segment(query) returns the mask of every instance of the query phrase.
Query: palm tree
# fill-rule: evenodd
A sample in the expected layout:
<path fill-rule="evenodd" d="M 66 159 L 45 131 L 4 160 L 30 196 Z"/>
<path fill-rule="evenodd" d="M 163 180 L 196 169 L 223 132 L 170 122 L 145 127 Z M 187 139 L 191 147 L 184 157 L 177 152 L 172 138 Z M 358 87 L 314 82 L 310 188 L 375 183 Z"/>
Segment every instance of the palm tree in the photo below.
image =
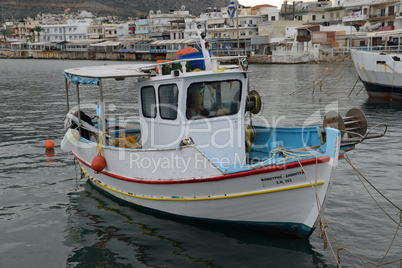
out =
<path fill-rule="evenodd" d="M 33 29 L 34 32 L 37 32 L 37 39 L 39 43 L 40 41 L 40 32 L 44 30 L 41 26 L 35 26 Z"/>
<path fill-rule="evenodd" d="M 0 26 L 1 30 L 0 28 L 0 33 L 3 37 L 5 42 L 6 40 L 7 42 L 7 36 L 11 35 L 10 34 L 10 30 L 6 28 L 1 28 Z"/>

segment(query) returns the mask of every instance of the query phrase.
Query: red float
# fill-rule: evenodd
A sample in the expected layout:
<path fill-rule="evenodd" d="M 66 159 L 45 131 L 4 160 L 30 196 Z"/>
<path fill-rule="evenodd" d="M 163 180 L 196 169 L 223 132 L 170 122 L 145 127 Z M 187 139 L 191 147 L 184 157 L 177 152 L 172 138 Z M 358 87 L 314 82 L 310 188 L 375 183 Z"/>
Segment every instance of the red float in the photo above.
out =
<path fill-rule="evenodd" d="M 47 149 L 52 149 L 54 146 L 54 142 L 51 140 L 47 140 L 45 143 L 46 150 Z"/>
<path fill-rule="evenodd" d="M 106 166 L 106 162 L 103 156 L 99 154 L 97 155 L 96 155 L 92 161 L 91 166 L 93 170 L 94 170 L 96 174 L 100 173 L 105 167 Z"/>

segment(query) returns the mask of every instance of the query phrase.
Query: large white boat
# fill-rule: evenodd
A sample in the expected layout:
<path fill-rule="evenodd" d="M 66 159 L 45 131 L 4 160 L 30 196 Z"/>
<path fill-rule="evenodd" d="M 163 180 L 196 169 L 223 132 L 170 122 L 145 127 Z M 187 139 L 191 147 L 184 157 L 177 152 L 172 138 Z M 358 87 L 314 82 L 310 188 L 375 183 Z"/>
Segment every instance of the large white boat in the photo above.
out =
<path fill-rule="evenodd" d="M 396 99 L 402 100 L 402 54 L 394 52 L 376 51 L 365 51 L 352 49 L 351 54 L 354 64 L 360 78 L 364 85 L 369 97 L 375 98 Z"/>
<path fill-rule="evenodd" d="M 247 62 L 241 57 L 210 58 L 201 40 L 203 58 L 195 60 L 189 57 L 168 63 L 149 65 L 121 65 L 65 69 L 67 101 L 69 96 L 69 83 L 75 83 L 78 97 L 78 111 L 71 111 L 67 102 L 68 129 L 61 144 L 63 151 L 72 152 L 92 184 L 109 195 L 133 205 L 175 216 L 201 221 L 308 237 L 315 228 L 333 182 L 331 174 L 343 152 L 353 149 L 356 143 L 368 138 L 382 136 L 386 132 L 374 136 L 365 132 L 367 128 L 364 114 L 359 109 L 353 109 L 342 119 L 337 112 L 328 113 L 323 126 L 284 128 L 253 125 L 248 115 L 259 112 L 261 101 L 257 92 L 249 92 Z M 105 79 L 119 80 L 133 78 L 133 94 L 138 94 L 139 122 L 111 122 L 105 113 L 104 90 L 103 84 Z M 99 103 L 96 111 L 97 119 L 90 119 L 80 108 L 80 84 L 92 84 L 98 86 Z M 221 60 L 237 59 L 239 64 L 225 67 L 219 64 Z"/>

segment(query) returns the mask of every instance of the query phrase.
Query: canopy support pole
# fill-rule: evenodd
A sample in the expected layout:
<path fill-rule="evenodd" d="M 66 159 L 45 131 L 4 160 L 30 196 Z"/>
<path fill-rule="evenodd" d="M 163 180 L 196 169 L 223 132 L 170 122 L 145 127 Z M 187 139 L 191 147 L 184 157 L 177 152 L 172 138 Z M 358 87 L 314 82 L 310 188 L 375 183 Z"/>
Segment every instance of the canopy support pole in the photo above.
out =
<path fill-rule="evenodd" d="M 65 78 L 65 84 L 66 90 L 66 94 L 67 100 L 66 98 L 67 102 L 67 114 L 70 110 L 69 105 L 69 97 L 68 90 L 69 86 L 68 85 L 68 81 L 66 77 Z"/>
<path fill-rule="evenodd" d="M 105 110 L 105 105 L 103 97 L 102 79 L 99 79 L 99 85 L 100 101 L 101 109 L 100 114 L 102 123 L 101 124 L 101 129 L 100 129 L 104 134 L 106 131 L 106 127 Z M 102 139 L 102 144 L 105 144 L 105 138 L 103 134 Z"/>
<path fill-rule="evenodd" d="M 80 102 L 79 87 L 79 83 L 77 83 L 76 86 L 77 95 L 77 99 L 78 113 L 79 125 L 81 125 L 80 107 Z M 79 127 L 79 130 L 81 136 L 81 127 Z"/>

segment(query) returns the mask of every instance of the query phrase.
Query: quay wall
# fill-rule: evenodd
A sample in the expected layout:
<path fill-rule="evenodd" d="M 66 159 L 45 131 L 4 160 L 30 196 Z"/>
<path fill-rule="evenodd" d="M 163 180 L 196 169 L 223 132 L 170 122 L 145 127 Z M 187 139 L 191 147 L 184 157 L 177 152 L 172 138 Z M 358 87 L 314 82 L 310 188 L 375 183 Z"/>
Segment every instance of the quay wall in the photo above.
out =
<path fill-rule="evenodd" d="M 0 52 L 0 57 L 7 58 L 26 58 L 49 59 L 59 59 L 82 60 L 92 60 L 137 61 L 176 60 L 176 52 L 160 53 L 129 53 L 107 52 L 93 52 L 71 51 L 19 51 L 17 52 L 4 50 Z M 319 56 L 313 60 L 304 57 L 302 61 L 297 57 L 280 57 L 283 55 L 252 55 L 247 57 L 248 61 L 253 64 L 281 64 L 304 63 L 333 62 L 348 61 L 352 60 L 349 53 L 341 54 L 330 54 L 321 52 Z"/>

